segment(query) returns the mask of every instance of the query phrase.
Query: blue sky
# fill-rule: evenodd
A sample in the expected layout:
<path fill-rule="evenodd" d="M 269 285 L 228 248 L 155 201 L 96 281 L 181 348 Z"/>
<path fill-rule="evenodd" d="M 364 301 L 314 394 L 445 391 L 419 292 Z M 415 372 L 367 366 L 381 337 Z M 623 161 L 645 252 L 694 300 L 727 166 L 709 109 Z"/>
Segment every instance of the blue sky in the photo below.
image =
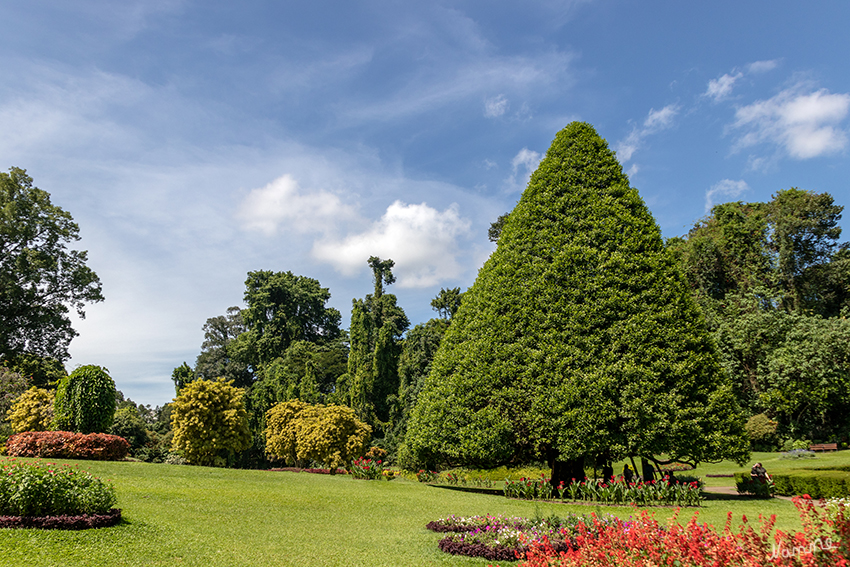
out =
<path fill-rule="evenodd" d="M 431 318 L 430 299 L 443 287 L 468 287 L 493 247 L 486 239 L 489 223 L 514 206 L 530 174 L 558 131 L 573 119 L 590 122 L 608 140 L 667 237 L 683 234 L 714 204 L 731 200 L 765 201 L 777 190 L 794 186 L 832 194 L 840 205 L 850 205 L 848 139 L 850 127 L 849 4 L 845 1 L 672 3 L 603 0 L 502 2 L 293 2 L 6 0 L 0 5 L 0 125 L 0 168 L 22 167 L 78 222 L 90 265 L 102 279 L 106 301 L 89 307 L 71 347 L 69 370 L 82 363 L 107 366 L 120 389 L 135 401 L 157 405 L 172 399 L 171 369 L 198 356 L 205 320 L 241 303 L 248 270 L 290 271 L 320 280 L 347 323 L 351 300 L 370 291 L 369 255 L 395 259 L 398 282 L 391 288 L 414 324 Z"/>

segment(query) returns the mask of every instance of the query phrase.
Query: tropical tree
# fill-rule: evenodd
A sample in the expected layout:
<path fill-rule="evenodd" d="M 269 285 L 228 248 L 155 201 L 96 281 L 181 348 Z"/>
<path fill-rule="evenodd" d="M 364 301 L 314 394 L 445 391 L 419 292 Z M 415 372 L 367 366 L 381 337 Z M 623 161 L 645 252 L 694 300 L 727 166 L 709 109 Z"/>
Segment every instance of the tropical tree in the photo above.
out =
<path fill-rule="evenodd" d="M 552 483 L 583 477 L 584 463 L 635 456 L 693 463 L 731 458 L 741 462 L 749 456 L 743 427 L 745 419 L 723 377 L 716 350 L 683 276 L 662 243 L 660 230 L 604 140 L 586 123 L 572 123 L 559 133 L 503 227 L 497 247 L 464 297 L 440 346 L 408 426 L 407 443 L 419 462 L 486 465 L 543 457 L 552 465 Z"/>
<path fill-rule="evenodd" d="M 55 410 L 56 429 L 84 433 L 107 433 L 111 428 L 116 408 L 116 385 L 106 369 L 93 365 L 78 367 L 68 376 L 60 381 L 56 391 Z"/>
<path fill-rule="evenodd" d="M 228 308 L 226 314 L 207 319 L 203 327 L 204 337 L 200 353 L 196 360 L 193 372 L 195 377 L 210 380 L 220 377 L 233 381 L 237 387 L 245 387 L 251 384 L 254 378 L 251 368 L 240 350 L 236 341 L 247 329 L 242 316 L 242 310 L 236 306 Z"/>
<path fill-rule="evenodd" d="M 350 332 L 350 349 L 347 374 L 338 383 L 347 388 L 347 404 L 353 408 L 359 419 L 370 425 L 377 436 L 382 437 L 391 429 L 390 420 L 391 409 L 395 403 L 399 387 L 398 363 L 402 348 L 401 343 L 402 336 L 409 326 L 409 321 L 402 308 L 398 306 L 396 295 L 384 293 L 384 285 L 392 284 L 395 280 L 391 270 L 394 265 L 393 260 L 383 260 L 373 256 L 368 261 L 374 276 L 374 294 L 368 294 L 363 300 L 353 299 Z"/>
<path fill-rule="evenodd" d="M 27 353 L 63 361 L 68 359 L 68 346 L 77 333 L 72 327 L 68 312 L 73 308 L 81 318 L 85 315 L 83 307 L 86 303 L 102 301 L 101 284 L 96 274 L 86 264 L 87 252 L 67 249 L 69 244 L 79 239 L 79 228 L 68 212 L 52 204 L 48 193 L 33 186 L 33 180 L 21 168 L 11 168 L 8 173 L 0 173 L 0 359 L 8 367 L 6 360 Z"/>

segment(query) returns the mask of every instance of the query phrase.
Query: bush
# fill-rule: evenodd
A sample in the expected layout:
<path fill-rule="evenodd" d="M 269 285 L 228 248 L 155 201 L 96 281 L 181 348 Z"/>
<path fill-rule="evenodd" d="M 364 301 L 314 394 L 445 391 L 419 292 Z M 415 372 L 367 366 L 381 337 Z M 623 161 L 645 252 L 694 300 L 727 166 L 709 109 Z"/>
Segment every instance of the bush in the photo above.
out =
<path fill-rule="evenodd" d="M 54 418 L 54 393 L 48 390 L 32 387 L 15 400 L 8 413 L 8 417 L 11 423 L 12 431 L 19 433 L 29 431 L 46 431 L 50 429 Z"/>
<path fill-rule="evenodd" d="M 776 449 L 778 442 L 776 434 L 778 423 L 768 418 L 764 413 L 751 416 L 744 427 L 750 439 L 752 451 L 772 451 Z"/>
<path fill-rule="evenodd" d="M 114 382 L 105 369 L 92 365 L 86 365 L 78 368 L 61 380 L 58 386 L 54 405 L 56 429 L 84 433 L 102 433 L 110 430 L 116 407 L 116 392 Z"/>
<path fill-rule="evenodd" d="M 247 416 L 243 403 L 244 390 L 234 387 L 232 382 L 220 378 L 216 381 L 204 380 L 197 380 L 185 386 L 180 392 L 174 402 L 172 412 L 172 450 L 182 451 L 184 457 L 192 464 L 211 466 L 224 466 L 231 455 L 250 446 L 251 439 Z"/>
<path fill-rule="evenodd" d="M 699 479 L 689 482 L 679 482 L 674 477 L 658 481 L 628 483 L 620 476 L 613 481 L 597 480 L 585 480 L 566 484 L 562 482 L 554 490 L 549 479 L 542 475 L 539 479 L 521 479 L 517 481 L 505 480 L 504 494 L 509 498 L 528 499 L 559 499 L 569 501 L 599 502 L 613 504 L 635 504 L 640 506 L 661 505 L 696 506 L 701 505 L 702 498 Z"/>
<path fill-rule="evenodd" d="M 0 516 L 35 516 L 89 514 L 102 514 L 108 512 L 116 502 L 114 487 L 87 473 L 71 467 L 46 463 L 27 463 L 5 462 L 0 469 Z"/>
<path fill-rule="evenodd" d="M 127 405 L 120 408 L 116 411 L 110 433 L 124 438 L 129 442 L 133 456 L 137 458 L 149 440 L 145 422 L 144 422 L 135 406 Z"/>
<path fill-rule="evenodd" d="M 7 440 L 6 447 L 8 455 L 22 457 L 59 458 L 102 460 L 122 460 L 128 455 L 129 445 L 127 441 L 121 437 L 107 434 L 84 434 L 68 432 L 53 431 L 51 432 L 26 432 L 13 435 Z"/>
<path fill-rule="evenodd" d="M 812 445 L 812 441 L 803 439 L 804 440 L 797 440 L 788 438 L 783 442 L 781 447 L 781 451 L 785 452 L 789 452 L 795 450 L 799 450 L 808 449 Z"/>
<path fill-rule="evenodd" d="M 331 405 L 310 405 L 295 399 L 276 404 L 266 414 L 266 452 L 270 457 L 284 460 L 289 464 L 309 460 L 324 464 L 331 470 L 346 465 L 354 458 L 364 454 L 371 436 L 371 428 L 357 419 L 353 410 L 345 406 Z"/>
<path fill-rule="evenodd" d="M 808 473 L 776 474 L 772 476 L 776 487 L 776 494 L 790 496 L 807 494 L 813 498 L 838 498 L 850 496 L 850 475 L 837 471 L 827 471 L 816 473 Z"/>

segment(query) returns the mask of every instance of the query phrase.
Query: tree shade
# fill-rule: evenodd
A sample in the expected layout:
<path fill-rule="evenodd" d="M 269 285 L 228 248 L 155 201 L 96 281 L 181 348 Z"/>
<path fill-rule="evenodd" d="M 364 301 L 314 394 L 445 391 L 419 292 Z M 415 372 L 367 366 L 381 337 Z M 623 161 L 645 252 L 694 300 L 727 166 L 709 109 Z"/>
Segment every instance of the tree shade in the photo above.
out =
<path fill-rule="evenodd" d="M 582 476 L 587 460 L 606 461 L 631 455 L 694 462 L 732 458 L 740 462 L 748 457 L 743 416 L 724 379 L 715 349 L 683 276 L 663 245 L 659 228 L 606 143 L 588 123 L 572 123 L 559 132 L 517 205 L 504 222 L 496 250 L 482 268 L 473 286 L 466 292 L 437 353 L 430 374 L 412 414 L 407 437 L 411 452 L 423 463 L 491 465 L 544 457 L 553 468 L 553 481 Z"/>

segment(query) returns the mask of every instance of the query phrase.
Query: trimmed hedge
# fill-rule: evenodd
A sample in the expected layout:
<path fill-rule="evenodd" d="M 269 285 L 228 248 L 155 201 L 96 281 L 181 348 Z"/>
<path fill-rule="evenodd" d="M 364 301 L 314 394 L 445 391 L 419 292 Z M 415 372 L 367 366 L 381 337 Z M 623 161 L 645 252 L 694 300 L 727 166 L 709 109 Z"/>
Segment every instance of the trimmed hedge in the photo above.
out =
<path fill-rule="evenodd" d="M 115 435 L 95 433 L 91 434 L 86 434 L 57 431 L 48 432 L 26 432 L 13 435 L 6 441 L 6 451 L 9 456 L 22 457 L 87 459 L 94 460 L 123 460 L 127 455 L 131 445 L 123 438 Z"/>
<path fill-rule="evenodd" d="M 791 473 L 781 473 L 771 475 L 775 486 L 775 494 L 785 496 L 791 496 L 808 494 L 812 499 L 831 498 L 837 498 L 850 496 L 850 474 L 837 470 L 823 470 L 816 473 L 807 471 L 803 471 Z M 736 481 L 739 482 L 744 477 L 744 473 L 736 473 Z"/>

